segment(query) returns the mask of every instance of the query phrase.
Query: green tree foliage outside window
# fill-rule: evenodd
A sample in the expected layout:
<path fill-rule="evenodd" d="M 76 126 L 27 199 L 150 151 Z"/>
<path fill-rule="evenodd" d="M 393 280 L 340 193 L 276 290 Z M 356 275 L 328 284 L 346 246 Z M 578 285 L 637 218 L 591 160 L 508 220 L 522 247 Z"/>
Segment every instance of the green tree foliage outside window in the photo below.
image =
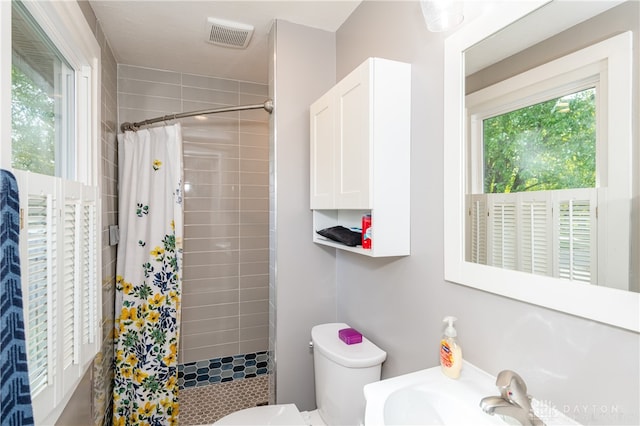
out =
<path fill-rule="evenodd" d="M 596 124 L 595 89 L 591 88 L 523 108 L 487 119 L 483 120 L 484 186 L 484 193 L 511 193 L 515 192 L 595 187 L 596 171 Z"/>
<path fill-rule="evenodd" d="M 12 66 L 12 164 L 14 168 L 52 176 L 55 176 L 55 100 L 43 89 L 17 67 Z"/>

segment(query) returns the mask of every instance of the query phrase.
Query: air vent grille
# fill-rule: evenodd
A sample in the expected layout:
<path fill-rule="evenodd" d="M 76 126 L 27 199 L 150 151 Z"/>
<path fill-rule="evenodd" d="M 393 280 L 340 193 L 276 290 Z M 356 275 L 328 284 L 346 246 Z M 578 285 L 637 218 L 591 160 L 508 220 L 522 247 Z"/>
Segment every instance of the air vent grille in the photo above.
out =
<path fill-rule="evenodd" d="M 208 42 L 222 46 L 236 48 L 244 48 L 248 45 L 254 30 L 253 26 L 245 24 L 214 18 L 208 18 Z"/>

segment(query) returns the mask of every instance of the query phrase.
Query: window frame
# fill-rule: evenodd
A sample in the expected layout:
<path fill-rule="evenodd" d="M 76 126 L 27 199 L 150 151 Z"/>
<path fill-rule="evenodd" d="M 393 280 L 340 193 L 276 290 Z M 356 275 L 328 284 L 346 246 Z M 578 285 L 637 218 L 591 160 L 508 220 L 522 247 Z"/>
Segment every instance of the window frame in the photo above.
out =
<path fill-rule="evenodd" d="M 482 143 L 470 143 L 472 134 L 481 130 L 483 116 L 495 115 L 501 111 L 507 112 L 524 99 L 536 99 L 536 93 L 540 94 L 538 99 L 549 99 L 553 93 L 561 93 L 573 88 L 586 87 L 594 83 L 593 75 L 597 75 L 597 109 L 596 184 L 598 204 L 598 282 L 614 287 L 625 289 L 622 283 L 628 283 L 629 262 L 630 208 L 632 193 L 632 158 L 631 121 L 629 117 L 631 109 L 631 86 L 628 54 L 632 32 L 626 31 L 470 94 L 465 96 L 465 114 L 468 125 L 466 137 L 467 167 L 465 193 L 483 193 L 482 170 Z M 467 232 L 463 246 L 469 245 Z M 626 252 L 619 248 L 626 247 Z"/>
<path fill-rule="evenodd" d="M 77 106 L 82 99 L 90 99 L 84 108 L 76 108 L 76 159 L 77 163 L 75 179 L 89 185 L 100 185 L 99 141 L 100 123 L 100 63 L 101 57 L 100 48 L 79 6 L 74 2 L 44 2 L 23 2 L 27 10 L 39 24 L 49 38 L 76 71 L 76 86 L 75 101 Z M 0 115 L 0 137 L 4 140 L 11 140 L 11 115 L 6 113 L 11 110 L 11 2 L 0 2 L 0 49 L 0 76 L 1 110 L 5 113 Z M 11 144 L 2 143 L 0 150 L 0 167 L 11 170 Z"/>
<path fill-rule="evenodd" d="M 48 176 L 58 192 L 64 196 L 66 188 L 76 187 L 74 197 L 81 193 L 81 197 L 92 204 L 93 213 L 88 221 L 90 229 L 86 234 L 95 250 L 95 259 L 92 267 L 88 268 L 95 272 L 95 287 L 87 290 L 94 298 L 95 321 L 86 335 L 92 335 L 93 341 L 80 349 L 73 368 L 60 375 L 50 392 L 35 396 L 33 403 L 36 424 L 53 424 L 61 414 L 102 345 L 101 308 L 101 252 L 102 248 L 100 182 L 101 170 L 99 136 L 100 132 L 100 63 L 101 55 L 98 43 L 77 2 L 23 2 L 24 6 L 75 71 L 75 93 L 73 101 L 76 105 L 74 123 L 75 139 L 73 143 L 75 151 L 75 182 Z M 0 112 L 0 137 L 4 141 L 11 141 L 11 64 L 12 60 L 11 27 L 12 2 L 0 2 Z M 32 173 L 15 171 L 20 187 L 21 201 L 32 188 L 23 182 L 43 176 Z M 0 167 L 11 171 L 11 144 L 3 142 L 0 146 Z M 83 329 L 75 332 L 82 343 Z M 22 279 L 23 295 L 29 284 Z M 78 282 L 76 288 L 83 287 Z M 58 356 L 58 362 L 63 356 Z"/>
<path fill-rule="evenodd" d="M 596 89 L 596 182 L 595 187 L 607 186 L 607 161 L 608 141 L 606 136 L 607 118 L 607 91 L 606 76 L 607 68 L 605 59 L 588 64 L 576 63 L 577 68 L 556 76 L 543 65 L 531 71 L 532 77 L 530 84 L 524 87 L 518 87 L 519 82 L 514 82 L 510 79 L 468 95 L 466 99 L 469 128 L 468 141 L 472 170 L 468 184 L 472 194 L 484 193 L 483 120 L 511 112 L 533 105 L 593 87 Z"/>

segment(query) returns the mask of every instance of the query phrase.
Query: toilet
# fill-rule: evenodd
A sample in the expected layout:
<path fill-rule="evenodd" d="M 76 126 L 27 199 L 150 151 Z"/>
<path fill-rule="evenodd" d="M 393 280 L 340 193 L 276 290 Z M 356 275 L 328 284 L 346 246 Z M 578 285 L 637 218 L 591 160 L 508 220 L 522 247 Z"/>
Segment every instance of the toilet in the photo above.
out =
<path fill-rule="evenodd" d="M 238 411 L 220 419 L 213 425 L 362 425 L 364 421 L 365 400 L 363 390 L 364 385 L 380 380 L 381 366 L 387 354 L 363 336 L 361 343 L 348 345 L 339 338 L 338 331 L 350 327 L 344 323 L 330 323 L 314 326 L 311 331 L 314 359 L 315 389 L 317 410 L 301 413 L 294 404 L 283 404 L 254 407 Z"/>

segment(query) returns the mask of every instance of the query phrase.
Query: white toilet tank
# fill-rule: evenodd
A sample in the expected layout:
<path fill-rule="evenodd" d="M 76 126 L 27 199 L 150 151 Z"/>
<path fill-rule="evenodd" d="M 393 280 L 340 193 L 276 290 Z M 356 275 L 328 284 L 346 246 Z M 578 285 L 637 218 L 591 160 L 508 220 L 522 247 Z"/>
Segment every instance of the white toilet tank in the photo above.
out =
<path fill-rule="evenodd" d="M 362 425 L 364 421 L 365 400 L 363 390 L 364 385 L 380 380 L 381 364 L 386 358 L 386 353 L 364 337 L 361 343 L 348 345 L 341 340 L 338 335 L 339 330 L 350 327 L 346 324 L 342 323 L 331 323 L 318 325 L 312 328 L 311 334 L 313 345 L 314 358 L 316 403 L 319 413 L 327 425 Z"/>

